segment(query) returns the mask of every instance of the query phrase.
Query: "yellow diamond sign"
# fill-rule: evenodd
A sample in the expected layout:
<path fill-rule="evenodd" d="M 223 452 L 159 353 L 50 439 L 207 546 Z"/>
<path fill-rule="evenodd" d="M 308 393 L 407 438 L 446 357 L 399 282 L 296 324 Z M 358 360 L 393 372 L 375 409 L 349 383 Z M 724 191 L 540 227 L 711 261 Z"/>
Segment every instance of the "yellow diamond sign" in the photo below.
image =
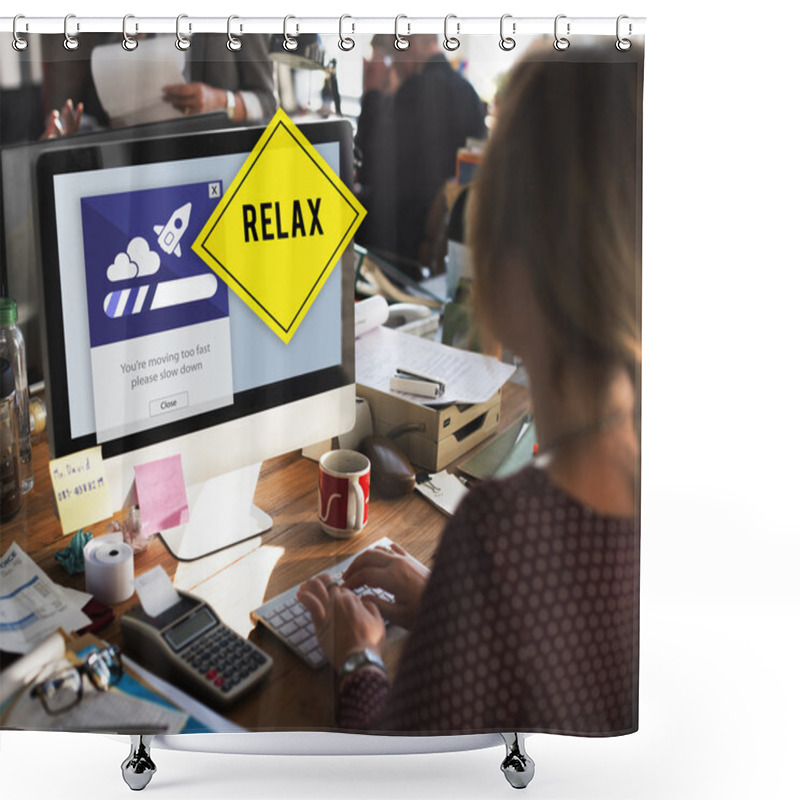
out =
<path fill-rule="evenodd" d="M 285 342 L 289 342 L 337 263 L 366 213 L 351 192 L 284 112 L 279 109 L 193 244 L 192 249 Z"/>

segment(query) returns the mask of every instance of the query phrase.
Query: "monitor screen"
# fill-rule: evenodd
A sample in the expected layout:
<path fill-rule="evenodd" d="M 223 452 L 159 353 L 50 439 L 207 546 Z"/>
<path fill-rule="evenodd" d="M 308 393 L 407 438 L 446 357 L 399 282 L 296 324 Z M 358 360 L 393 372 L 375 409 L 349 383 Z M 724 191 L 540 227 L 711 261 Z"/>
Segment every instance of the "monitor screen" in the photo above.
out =
<path fill-rule="evenodd" d="M 40 334 L 39 304 L 41 292 L 39 284 L 40 257 L 36 234 L 37 224 L 36 164 L 43 153 L 108 142 L 179 135 L 200 131 L 227 129 L 232 127 L 225 112 L 191 115 L 174 120 L 132 126 L 121 130 L 97 130 L 66 137 L 3 146 L 0 150 L 0 251 L 0 285 L 3 295 L 16 298 L 19 315 L 18 323 L 25 338 L 29 383 L 34 386 L 43 380 L 43 358 Z"/>
<path fill-rule="evenodd" d="M 195 482 L 346 431 L 354 416 L 353 300 L 352 258 L 349 249 L 333 270 L 289 342 L 285 344 L 193 251 L 192 244 L 259 139 L 261 128 L 108 143 L 45 154 L 38 163 L 46 352 L 45 379 L 51 412 L 51 452 L 56 458 L 100 443 L 106 464 L 122 461 L 122 473 L 115 497 L 120 503 L 132 480 L 133 466 L 160 456 L 181 453 L 187 482 Z M 351 126 L 345 120 L 302 124 L 301 130 L 334 172 L 349 185 L 352 172 Z"/>

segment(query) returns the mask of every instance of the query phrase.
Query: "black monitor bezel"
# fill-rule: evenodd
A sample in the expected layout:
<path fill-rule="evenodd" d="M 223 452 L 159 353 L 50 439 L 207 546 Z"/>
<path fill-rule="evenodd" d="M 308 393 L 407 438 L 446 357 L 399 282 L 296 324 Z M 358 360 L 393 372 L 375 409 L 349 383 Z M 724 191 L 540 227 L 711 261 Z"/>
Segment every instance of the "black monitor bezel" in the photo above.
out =
<path fill-rule="evenodd" d="M 96 433 L 73 437 L 70 422 L 63 312 L 61 298 L 61 281 L 54 183 L 54 176 L 84 171 L 166 162 L 252 151 L 264 130 L 262 126 L 144 139 L 122 139 L 42 154 L 37 165 L 37 181 L 39 197 L 39 238 L 41 243 L 42 335 L 45 350 L 44 359 L 45 384 L 50 412 L 49 436 L 51 457 L 60 457 L 97 445 Z M 235 394 L 231 405 L 102 443 L 103 458 L 110 458 L 274 408 L 278 406 L 352 384 L 355 380 L 353 305 L 353 258 L 351 242 L 341 260 L 342 300 L 342 364 Z M 338 141 L 341 180 L 352 190 L 353 160 L 352 127 L 346 119 L 337 119 L 297 124 L 312 145 Z"/>

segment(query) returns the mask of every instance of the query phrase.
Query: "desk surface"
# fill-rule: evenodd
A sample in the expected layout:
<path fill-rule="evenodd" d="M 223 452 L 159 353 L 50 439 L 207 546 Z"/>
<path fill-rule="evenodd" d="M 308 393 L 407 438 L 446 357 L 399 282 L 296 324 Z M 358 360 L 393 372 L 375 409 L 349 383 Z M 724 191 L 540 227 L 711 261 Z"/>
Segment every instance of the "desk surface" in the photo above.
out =
<path fill-rule="evenodd" d="M 274 665 L 264 685 L 247 696 L 223 714 L 236 723 L 251 730 L 334 728 L 334 674 L 328 666 L 313 671 L 261 626 L 254 626 L 248 614 L 260 604 L 386 535 L 429 566 L 447 518 L 416 493 L 396 500 L 371 498 L 369 520 L 364 532 L 351 540 L 336 540 L 324 534 L 316 520 L 317 464 L 295 452 L 263 463 L 254 502 L 273 516 L 275 526 L 266 534 L 194 562 L 181 563 L 172 558 L 159 538 L 154 536 L 148 549 L 135 557 L 135 571 L 138 576 L 160 563 L 177 587 L 205 598 L 227 625 L 254 642 L 273 658 Z M 55 553 L 66 546 L 70 538 L 62 536 L 54 511 L 46 441 L 34 446 L 35 483 L 18 515 L 0 530 L 0 555 L 16 541 L 56 583 L 84 590 L 84 575 L 69 576 L 55 560 Z M 527 408 L 527 392 L 520 386 L 509 382 L 503 390 L 500 432 Z M 122 644 L 118 618 L 138 601 L 135 594 L 130 600 L 114 605 L 116 620 L 96 635 L 112 643 Z M 405 634 L 400 628 L 389 628 L 386 657 L 390 673 L 395 669 Z M 106 521 L 88 528 L 96 536 L 105 533 Z M 9 664 L 10 657 L 3 653 L 2 666 Z"/>

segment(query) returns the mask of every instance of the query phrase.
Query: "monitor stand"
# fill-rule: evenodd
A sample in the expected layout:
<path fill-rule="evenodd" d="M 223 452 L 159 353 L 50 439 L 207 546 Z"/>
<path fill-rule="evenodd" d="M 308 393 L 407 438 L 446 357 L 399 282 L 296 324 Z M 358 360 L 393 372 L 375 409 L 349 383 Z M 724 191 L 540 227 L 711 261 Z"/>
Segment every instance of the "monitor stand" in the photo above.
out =
<path fill-rule="evenodd" d="M 159 534 L 171 555 L 180 561 L 193 561 L 264 533 L 272 527 L 272 518 L 252 503 L 262 464 L 256 464 L 186 487 L 189 510 L 189 522 L 163 531 Z"/>

